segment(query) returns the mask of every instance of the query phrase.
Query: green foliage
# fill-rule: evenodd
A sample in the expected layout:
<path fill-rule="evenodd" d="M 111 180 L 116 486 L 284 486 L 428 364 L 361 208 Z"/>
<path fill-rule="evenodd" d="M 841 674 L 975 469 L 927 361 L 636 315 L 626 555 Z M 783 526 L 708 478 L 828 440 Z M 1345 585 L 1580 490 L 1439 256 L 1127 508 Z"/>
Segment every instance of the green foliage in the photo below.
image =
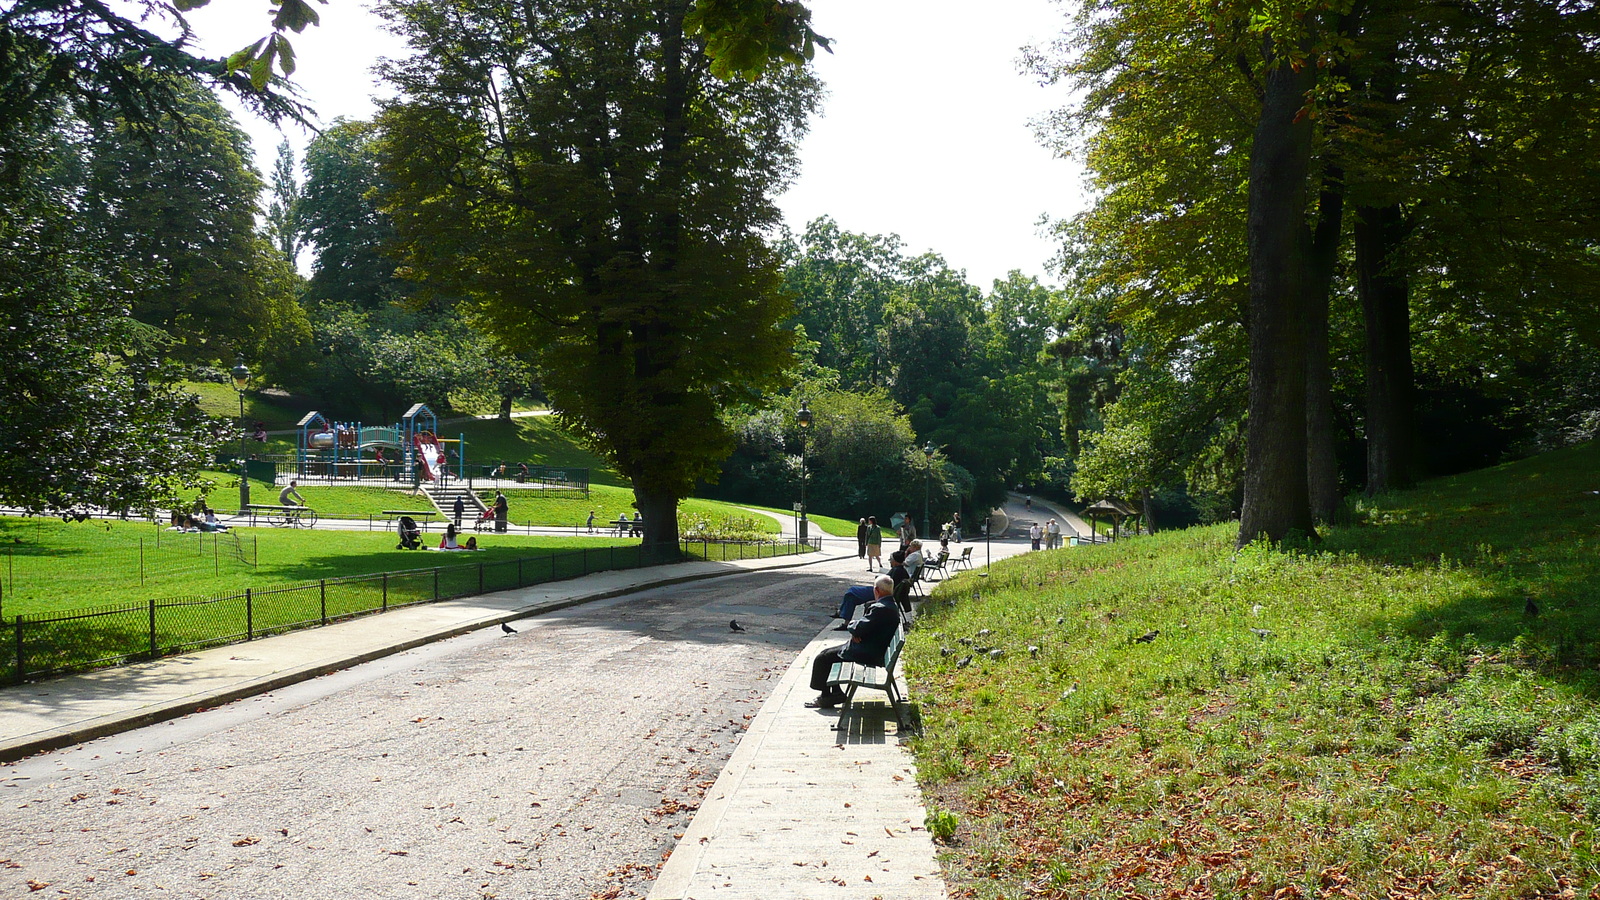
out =
<path fill-rule="evenodd" d="M 987 298 L 935 254 L 905 257 L 899 238 L 845 233 L 829 218 L 810 222 L 804 234 L 788 246 L 787 284 L 796 295 L 796 329 L 815 342 L 813 379 L 831 381 L 851 393 L 884 390 L 908 412 L 921 444 L 931 438 L 957 467 L 970 476 L 970 487 L 948 488 L 962 479 L 940 479 L 948 508 L 986 509 L 998 501 L 1008 485 L 1037 473 L 1045 450 L 1059 440 L 1046 372 L 1038 362 L 1052 336 L 1061 300 L 1057 292 L 1015 272 L 995 284 Z M 817 493 L 841 513 L 855 510 L 860 488 L 845 494 Z M 890 505 L 919 499 L 923 490 L 903 491 L 884 484 L 883 499 L 905 494 Z"/>
<path fill-rule="evenodd" d="M 130 272 L 116 242 L 81 219 L 76 203 L 82 192 L 82 159 L 59 130 L 43 128 L 28 132 L 8 150 L 28 152 L 10 159 L 17 181 L 0 180 L 0 334 L 0 411 L 0 503 L 38 512 L 92 505 L 117 509 L 145 509 L 165 500 L 209 457 L 214 440 L 192 397 L 175 384 L 179 373 L 161 362 L 162 337 L 128 317 Z"/>
<path fill-rule="evenodd" d="M 270 179 L 270 197 L 264 218 L 266 235 L 292 268 L 297 263 L 301 242 L 299 218 L 300 188 L 296 174 L 293 150 L 287 140 L 279 144 Z"/>
<path fill-rule="evenodd" d="M 810 9 L 796 0 L 697 0 L 684 18 L 685 34 L 704 36 L 712 73 L 721 78 L 743 77 L 752 81 L 765 73 L 774 62 L 802 66 L 813 58 L 817 46 L 830 51 L 831 41 L 810 29 Z"/>
<path fill-rule="evenodd" d="M 484 327 L 508 349 L 537 358 L 552 407 L 633 483 L 653 541 L 676 535 L 673 507 L 701 479 L 711 475 L 733 444 L 717 412 L 778 385 L 789 361 L 790 335 L 777 327 L 788 308 L 778 290 L 777 260 L 762 238 L 779 217 L 769 198 L 792 172 L 794 144 L 817 97 L 817 84 L 796 70 L 754 85 L 722 85 L 693 63 L 694 42 L 685 38 L 683 1 L 663 8 L 635 2 L 470 5 L 391 1 L 382 9 L 418 56 L 385 72 L 402 97 L 383 114 L 385 209 L 393 216 L 405 262 L 430 293 L 468 297 Z M 481 76 L 489 66 L 503 72 L 494 83 Z"/>
<path fill-rule="evenodd" d="M 908 469 L 902 464 L 916 437 L 907 419 L 884 391 L 851 392 L 822 390 L 805 394 L 815 420 L 807 439 L 808 508 L 825 513 L 856 518 L 874 514 L 885 517 L 889 511 L 909 508 L 914 497 L 920 506 L 925 462 Z M 783 509 L 800 499 L 800 435 L 794 420 L 799 398 L 792 398 L 787 408 L 758 411 L 735 417 L 738 442 L 735 451 L 724 464 L 721 479 L 706 489 L 713 496 L 746 501 Z"/>
<path fill-rule="evenodd" d="M 177 100 L 173 128 L 154 134 L 143 133 L 125 119 L 87 143 L 88 183 L 82 214 L 113 237 L 132 274 L 132 312 L 135 319 L 160 329 L 175 339 L 165 353 L 189 361 L 231 360 L 240 353 L 255 361 L 269 345 L 303 341 L 310 327 L 295 300 L 298 279 L 284 258 L 256 230 L 257 203 L 263 186 L 253 167 L 247 137 L 213 96 L 196 85 L 180 85 L 173 88 Z"/>
<path fill-rule="evenodd" d="M 959 826 L 959 817 L 953 812 L 935 807 L 930 807 L 925 816 L 925 825 L 933 839 L 942 843 L 949 843 L 954 837 Z"/>
<path fill-rule="evenodd" d="M 718 517 L 690 514 L 681 517 L 682 536 L 688 540 L 733 541 L 757 541 L 769 538 L 771 521 L 746 515 L 725 515 Z"/>
<path fill-rule="evenodd" d="M 411 287 L 397 276 L 398 261 L 385 255 L 384 246 L 394 238 L 394 228 L 388 217 L 378 210 L 376 195 L 380 182 L 377 152 L 377 131 L 373 123 L 340 119 L 336 120 L 308 144 L 304 162 L 306 179 L 295 205 L 296 233 L 314 253 L 311 280 L 306 293 L 307 301 L 332 301 L 369 311 L 383 308 L 410 295 Z"/>
<path fill-rule="evenodd" d="M 197 56 L 190 51 L 191 32 L 181 13 L 205 4 L 206 0 L 143 0 L 135 5 L 141 15 L 132 18 L 127 10 L 84 0 L 45 0 L 8 6 L 0 15 L 0 84 L 8 101 L 0 111 L 0 156 L 19 146 L 12 139 L 27 129 L 54 117 L 64 106 L 74 109 L 90 121 L 107 122 L 119 117 L 148 132 L 158 131 L 177 106 L 176 84 L 189 82 L 204 83 L 234 93 L 245 105 L 275 121 L 287 117 L 303 120 L 308 110 L 284 91 L 284 83 L 270 79 L 255 81 L 243 73 L 228 69 L 222 61 Z M 141 25 L 146 18 L 182 30 L 179 37 L 165 40 Z M 0 163 L 5 178 L 14 178 L 20 170 Z M 282 6 L 306 6 L 301 0 L 287 0 Z"/>
<path fill-rule="evenodd" d="M 1600 625 L 1600 569 L 1594 549 L 1600 499 L 1590 493 L 1600 445 L 1590 444 L 1364 501 L 1352 525 L 1328 529 L 1316 553 L 1254 545 L 1235 552 L 1228 527 L 1204 528 L 1017 558 L 993 566 L 984 585 L 955 581 L 936 590 L 906 650 L 912 697 L 921 697 L 924 732 L 914 745 L 926 789 L 984 841 L 950 863 L 1004 897 L 1047 882 L 1062 894 L 1180 892 L 1202 877 L 1269 895 L 1335 881 L 1356 896 L 1379 896 L 1424 876 L 1459 885 L 1496 873 L 1492 896 L 1514 897 L 1546 890 L 1554 871 L 1580 896 L 1597 887 L 1585 843 L 1570 841 L 1600 807 L 1600 685 L 1593 634 Z M 982 643 L 1008 651 L 998 658 L 938 652 L 986 629 Z"/>

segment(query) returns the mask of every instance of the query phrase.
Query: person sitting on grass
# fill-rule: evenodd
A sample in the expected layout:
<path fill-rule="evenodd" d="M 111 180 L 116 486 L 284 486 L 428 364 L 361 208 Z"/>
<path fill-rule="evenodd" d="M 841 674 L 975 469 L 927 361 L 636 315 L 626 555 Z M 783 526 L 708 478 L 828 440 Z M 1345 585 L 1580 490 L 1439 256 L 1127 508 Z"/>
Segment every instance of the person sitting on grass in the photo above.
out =
<path fill-rule="evenodd" d="M 805 703 L 806 708 L 831 709 L 843 703 L 846 694 L 837 686 L 828 686 L 827 681 L 832 664 L 848 660 L 870 666 L 884 666 L 887 647 L 900 623 L 900 610 L 892 599 L 893 581 L 886 575 L 879 575 L 873 586 L 873 599 L 860 619 L 845 624 L 844 628 L 851 636 L 849 642 L 820 651 L 813 661 L 810 684 L 818 693 L 817 699 Z"/>
<path fill-rule="evenodd" d="M 476 551 L 479 549 L 476 538 L 475 536 L 469 536 L 465 545 L 465 549 L 469 551 Z"/>
<path fill-rule="evenodd" d="M 444 550 L 461 550 L 466 549 L 459 544 L 458 539 L 458 534 L 456 526 L 453 522 L 448 522 L 440 544 L 439 549 Z"/>

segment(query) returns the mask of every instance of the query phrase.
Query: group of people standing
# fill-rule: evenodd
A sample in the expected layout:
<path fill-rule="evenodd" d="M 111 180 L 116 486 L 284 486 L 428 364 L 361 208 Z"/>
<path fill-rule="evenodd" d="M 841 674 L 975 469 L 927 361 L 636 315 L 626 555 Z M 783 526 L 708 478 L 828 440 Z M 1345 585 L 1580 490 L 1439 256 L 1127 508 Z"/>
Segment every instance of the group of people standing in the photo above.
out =
<path fill-rule="evenodd" d="M 1043 543 L 1043 549 L 1055 549 L 1062 546 L 1062 531 L 1061 526 L 1056 519 L 1052 517 L 1042 526 L 1036 522 L 1032 523 L 1029 532 L 1032 550 L 1040 550 Z"/>

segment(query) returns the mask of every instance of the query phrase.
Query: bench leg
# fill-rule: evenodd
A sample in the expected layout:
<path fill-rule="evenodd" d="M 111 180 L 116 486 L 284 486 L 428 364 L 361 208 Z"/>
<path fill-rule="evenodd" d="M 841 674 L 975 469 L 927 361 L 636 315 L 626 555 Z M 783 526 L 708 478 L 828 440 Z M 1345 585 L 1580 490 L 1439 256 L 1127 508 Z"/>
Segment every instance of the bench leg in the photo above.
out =
<path fill-rule="evenodd" d="M 854 696 L 859 686 L 851 683 L 846 692 L 844 700 L 840 707 L 839 717 L 835 724 L 831 729 L 835 731 L 846 731 L 845 717 L 852 704 Z"/>

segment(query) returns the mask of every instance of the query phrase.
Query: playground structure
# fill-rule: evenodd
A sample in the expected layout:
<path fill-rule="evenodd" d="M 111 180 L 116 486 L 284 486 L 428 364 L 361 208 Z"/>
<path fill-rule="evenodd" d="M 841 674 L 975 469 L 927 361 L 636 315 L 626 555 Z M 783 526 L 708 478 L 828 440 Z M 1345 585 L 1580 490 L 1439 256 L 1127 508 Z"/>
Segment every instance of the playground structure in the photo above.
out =
<path fill-rule="evenodd" d="M 455 490 L 470 494 L 474 480 L 488 480 L 500 486 L 536 490 L 548 493 L 589 495 L 589 469 L 502 461 L 492 464 L 468 465 L 466 434 L 449 439 L 438 436 L 439 419 L 429 407 L 419 402 L 408 409 L 399 422 L 386 426 L 332 420 L 313 410 L 297 422 L 298 442 L 292 460 L 277 459 L 281 471 L 286 467 L 296 477 L 316 482 L 362 482 L 426 488 L 435 499 L 448 505 Z M 469 499 L 468 506 L 482 507 L 480 502 Z M 456 481 L 462 482 L 462 488 L 445 484 Z"/>
<path fill-rule="evenodd" d="M 461 478 L 465 475 L 465 435 L 443 440 L 437 436 L 438 421 L 436 415 L 423 403 L 411 407 L 397 424 L 389 426 L 373 426 L 358 422 L 334 422 L 315 411 L 308 412 L 296 425 L 299 432 L 295 460 L 295 471 L 298 477 L 334 480 L 377 480 L 416 484 L 426 481 L 438 483 L 450 477 Z M 447 444 L 456 444 L 453 453 Z"/>

